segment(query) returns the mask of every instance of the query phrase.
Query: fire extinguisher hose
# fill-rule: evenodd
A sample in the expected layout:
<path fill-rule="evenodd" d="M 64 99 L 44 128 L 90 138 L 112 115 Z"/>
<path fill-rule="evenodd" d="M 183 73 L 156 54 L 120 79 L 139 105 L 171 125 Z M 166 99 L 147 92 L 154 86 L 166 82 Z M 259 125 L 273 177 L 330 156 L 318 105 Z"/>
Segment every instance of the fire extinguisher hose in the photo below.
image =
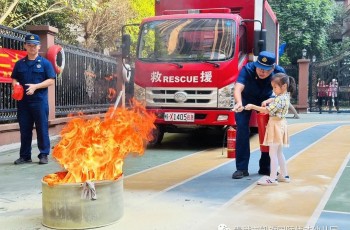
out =
<path fill-rule="evenodd" d="M 222 156 L 223 155 L 224 155 L 225 142 L 227 135 L 227 130 L 228 130 L 230 126 L 227 126 L 225 129 L 223 139 Z"/>

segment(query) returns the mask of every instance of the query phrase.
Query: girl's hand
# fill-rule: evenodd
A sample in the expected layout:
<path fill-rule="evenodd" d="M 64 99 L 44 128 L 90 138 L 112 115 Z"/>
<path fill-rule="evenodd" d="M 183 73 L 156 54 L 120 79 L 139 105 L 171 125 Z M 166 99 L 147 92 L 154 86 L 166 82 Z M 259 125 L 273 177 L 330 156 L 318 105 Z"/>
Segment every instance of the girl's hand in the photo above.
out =
<path fill-rule="evenodd" d="M 274 98 L 270 98 L 266 100 L 261 103 L 261 107 L 265 107 L 274 100 L 272 99 Z"/>

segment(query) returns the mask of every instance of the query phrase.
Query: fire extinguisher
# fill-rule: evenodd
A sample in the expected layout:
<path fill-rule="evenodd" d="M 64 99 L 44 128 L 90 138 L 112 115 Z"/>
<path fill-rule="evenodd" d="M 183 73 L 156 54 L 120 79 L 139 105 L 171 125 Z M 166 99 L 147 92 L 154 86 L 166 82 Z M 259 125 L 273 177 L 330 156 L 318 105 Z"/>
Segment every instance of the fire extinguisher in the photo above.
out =
<path fill-rule="evenodd" d="M 231 125 L 227 130 L 227 157 L 230 158 L 235 158 L 236 156 L 236 131 Z"/>
<path fill-rule="evenodd" d="M 263 145 L 264 138 L 265 136 L 266 128 L 269 118 L 269 114 L 262 113 L 258 113 L 257 116 L 258 131 L 259 135 L 260 149 L 261 152 L 269 152 L 269 146 L 267 146 Z"/>

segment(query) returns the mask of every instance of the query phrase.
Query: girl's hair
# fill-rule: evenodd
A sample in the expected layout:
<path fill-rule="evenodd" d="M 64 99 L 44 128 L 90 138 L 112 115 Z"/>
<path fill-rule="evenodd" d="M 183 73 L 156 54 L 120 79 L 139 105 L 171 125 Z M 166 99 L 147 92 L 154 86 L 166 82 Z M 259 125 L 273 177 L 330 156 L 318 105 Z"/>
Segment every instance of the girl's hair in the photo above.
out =
<path fill-rule="evenodd" d="M 274 75 L 273 74 L 271 82 L 272 81 L 274 82 L 281 87 L 285 84 L 287 84 L 287 91 L 293 96 L 295 94 L 296 88 L 296 83 L 294 78 L 284 73 L 278 73 Z"/>

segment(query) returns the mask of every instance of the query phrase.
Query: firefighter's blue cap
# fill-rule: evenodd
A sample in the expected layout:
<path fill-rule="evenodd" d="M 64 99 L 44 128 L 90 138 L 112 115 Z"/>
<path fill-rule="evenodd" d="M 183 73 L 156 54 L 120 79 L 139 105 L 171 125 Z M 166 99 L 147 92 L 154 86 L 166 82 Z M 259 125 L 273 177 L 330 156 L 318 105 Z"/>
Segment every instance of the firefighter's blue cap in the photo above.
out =
<path fill-rule="evenodd" d="M 273 53 L 266 51 L 262 51 L 261 53 L 260 51 L 258 58 L 256 62 L 254 62 L 255 67 L 265 70 L 270 70 L 274 67 L 276 59 L 275 53 L 274 55 Z"/>
<path fill-rule="evenodd" d="M 28 34 L 30 35 L 26 35 L 25 38 L 25 43 L 29 44 L 33 44 L 38 45 L 40 44 L 40 39 L 38 35 L 34 34 Z"/>

